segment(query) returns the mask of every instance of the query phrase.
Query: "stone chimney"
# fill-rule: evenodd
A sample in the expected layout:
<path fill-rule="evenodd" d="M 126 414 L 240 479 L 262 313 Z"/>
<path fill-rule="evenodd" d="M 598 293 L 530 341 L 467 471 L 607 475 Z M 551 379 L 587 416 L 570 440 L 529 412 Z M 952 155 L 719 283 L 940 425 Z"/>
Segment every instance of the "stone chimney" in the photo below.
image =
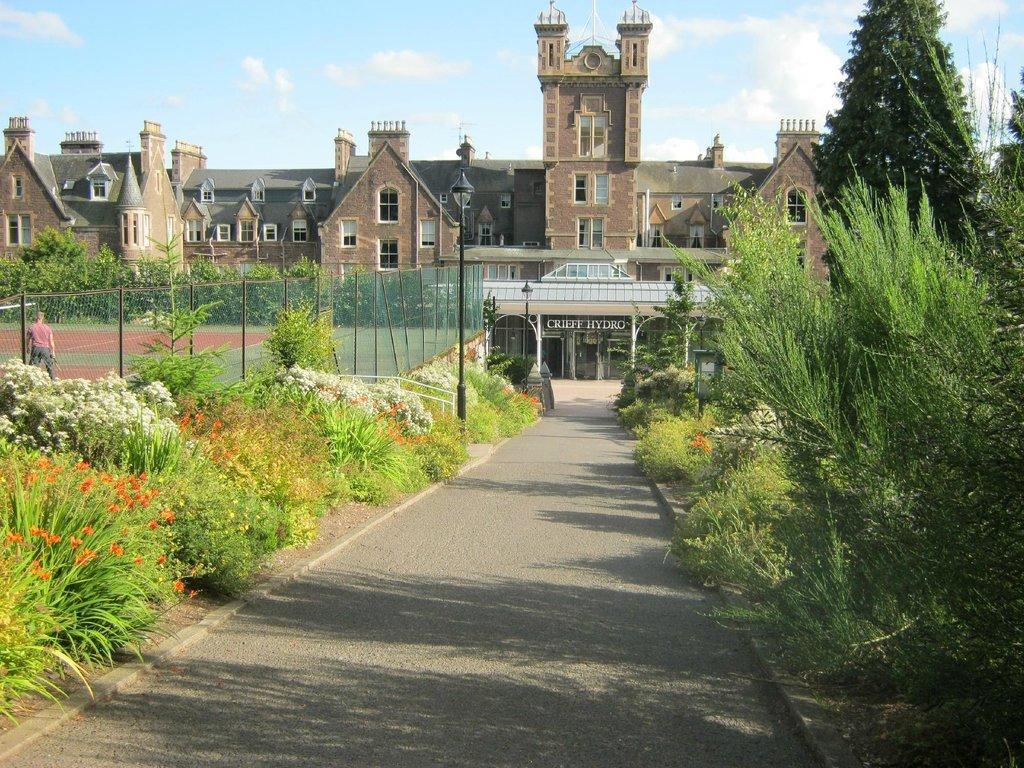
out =
<path fill-rule="evenodd" d="M 9 120 L 9 127 L 4 130 L 5 144 L 5 153 L 9 155 L 14 145 L 19 143 L 31 161 L 34 161 L 35 148 L 34 139 L 34 131 L 31 127 L 29 116 L 11 116 Z"/>
<path fill-rule="evenodd" d="M 457 154 L 461 160 L 461 166 L 466 167 L 470 166 L 475 159 L 476 153 L 475 148 L 472 143 L 471 137 L 466 135 L 458 150 Z"/>
<path fill-rule="evenodd" d="M 796 145 L 803 145 L 805 149 L 810 155 L 813 145 L 819 143 L 820 135 L 816 128 L 816 120 L 804 119 L 782 119 L 780 123 L 780 127 L 777 136 L 776 164 L 782 160 Z"/>
<path fill-rule="evenodd" d="M 150 173 L 157 172 L 166 173 L 165 148 L 166 138 L 162 131 L 161 124 L 151 121 L 145 120 L 143 128 L 140 132 L 141 166 L 144 178 Z"/>
<path fill-rule="evenodd" d="M 353 135 L 347 131 L 339 128 L 335 141 L 335 180 L 339 181 L 344 178 L 347 173 L 351 159 L 355 152 L 356 144 Z"/>
<path fill-rule="evenodd" d="M 72 132 L 67 132 L 65 138 L 60 144 L 61 154 L 70 155 L 86 154 L 87 155 L 97 155 L 102 153 L 103 148 L 103 144 L 99 138 L 98 133 L 94 131 L 74 131 Z"/>
<path fill-rule="evenodd" d="M 716 169 L 721 169 L 725 167 L 724 158 L 724 145 L 721 141 L 720 134 L 716 134 L 712 145 L 708 150 L 708 158 L 711 162 L 711 166 Z"/>
<path fill-rule="evenodd" d="M 409 144 L 410 134 L 406 127 L 405 121 L 382 121 L 372 123 L 369 135 L 369 147 L 370 157 L 374 156 L 385 143 L 390 143 L 405 163 L 409 161 Z"/>
<path fill-rule="evenodd" d="M 174 148 L 171 152 L 172 164 L 172 172 L 171 177 L 172 183 L 181 184 L 185 183 L 193 171 L 206 168 L 207 157 L 203 154 L 202 147 L 188 142 L 176 141 Z"/>

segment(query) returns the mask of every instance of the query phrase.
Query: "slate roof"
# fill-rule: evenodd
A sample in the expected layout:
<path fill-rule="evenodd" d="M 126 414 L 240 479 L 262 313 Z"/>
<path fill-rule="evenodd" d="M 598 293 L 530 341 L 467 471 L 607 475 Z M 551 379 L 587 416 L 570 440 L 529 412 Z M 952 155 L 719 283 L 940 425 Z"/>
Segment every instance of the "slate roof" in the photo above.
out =
<path fill-rule="evenodd" d="M 722 169 L 716 169 L 701 161 L 644 161 L 638 167 L 637 184 L 638 193 L 642 194 L 649 188 L 653 193 L 696 194 L 727 193 L 735 183 L 747 187 L 759 187 L 774 167 L 771 163 L 728 164 Z"/>
<path fill-rule="evenodd" d="M 607 314 L 631 314 L 635 308 L 643 314 L 653 314 L 655 308 L 664 305 L 674 292 L 674 283 L 665 281 L 605 280 L 561 280 L 548 283 L 543 280 L 530 282 L 533 289 L 530 299 L 531 307 L 539 312 L 564 311 L 569 308 L 574 313 L 580 313 L 587 305 L 592 306 Z M 485 295 L 494 297 L 504 311 L 514 311 L 525 304 L 520 281 L 492 281 L 484 280 L 483 287 Z M 693 286 L 693 298 L 696 304 L 704 304 L 712 295 L 707 287 L 699 284 Z"/>
<path fill-rule="evenodd" d="M 117 198 L 117 206 L 119 210 L 124 210 L 144 208 L 145 204 L 133 164 L 126 161 L 125 166 L 126 170 L 122 183 L 120 192 Z"/>
<path fill-rule="evenodd" d="M 137 175 L 141 170 L 141 156 L 140 152 L 95 154 L 57 154 L 44 156 L 52 169 L 57 183 L 58 194 L 71 216 L 75 217 L 75 226 L 116 226 L 118 221 L 116 202 L 120 196 L 124 174 L 129 158 Z M 107 200 L 91 201 L 87 174 L 100 162 L 112 169 L 112 179 Z M 72 185 L 66 190 L 65 185 L 69 180 Z"/>
<path fill-rule="evenodd" d="M 467 246 L 465 250 L 466 260 L 474 262 L 531 262 L 565 260 L 583 263 L 605 263 L 629 261 L 643 263 L 675 263 L 677 259 L 672 248 L 600 249 L 588 250 L 566 249 L 529 248 L 500 246 Z M 726 260 L 726 249 L 706 249 L 682 249 L 686 254 L 709 264 L 721 264 Z M 447 254 L 442 258 L 446 261 L 457 260 L 457 254 Z"/>

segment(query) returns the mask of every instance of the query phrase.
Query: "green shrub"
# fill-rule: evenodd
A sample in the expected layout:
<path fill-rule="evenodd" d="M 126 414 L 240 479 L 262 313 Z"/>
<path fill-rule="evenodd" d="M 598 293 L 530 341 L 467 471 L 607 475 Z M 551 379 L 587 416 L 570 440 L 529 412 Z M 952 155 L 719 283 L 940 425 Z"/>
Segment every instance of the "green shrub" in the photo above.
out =
<path fill-rule="evenodd" d="M 434 427 L 430 434 L 413 442 L 412 447 L 428 479 L 433 482 L 439 482 L 453 477 L 469 457 L 462 435 L 462 427 L 458 419 L 449 415 L 444 417 L 435 417 Z"/>
<path fill-rule="evenodd" d="M 488 401 L 481 399 L 476 406 L 467 409 L 466 431 L 471 442 L 478 443 L 494 443 L 501 439 L 502 433 L 501 415 L 498 409 Z"/>
<path fill-rule="evenodd" d="M 278 547 L 287 527 L 283 512 L 244 488 L 238 486 L 213 463 L 201 455 L 187 457 L 166 483 L 165 495 L 172 500 L 176 518 L 172 538 L 173 555 L 193 586 L 227 595 L 237 594 L 248 588 L 267 555 Z"/>
<path fill-rule="evenodd" d="M 133 427 L 124 440 L 119 465 L 136 476 L 143 473 L 155 475 L 173 472 L 181 459 L 184 449 L 184 445 L 180 432 L 175 426 L 168 424 L 159 424 L 147 429 L 141 421 Z"/>
<path fill-rule="evenodd" d="M 706 418 L 702 421 L 689 418 L 672 418 L 653 423 L 641 432 L 635 450 L 635 457 L 640 468 L 649 477 L 657 482 L 676 483 L 692 483 L 700 479 L 703 472 L 710 464 L 710 443 L 705 435 L 711 426 L 710 420 Z"/>
<path fill-rule="evenodd" d="M 309 370 L 328 371 L 335 368 L 333 331 L 328 315 L 316 317 L 312 305 L 306 301 L 296 307 L 282 310 L 278 313 L 275 324 L 264 344 L 274 365 L 279 368 L 290 369 L 296 366 Z"/>
<path fill-rule="evenodd" d="M 791 485 L 784 473 L 780 457 L 766 449 L 761 449 L 718 477 L 717 481 L 691 505 L 679 522 L 673 542 L 673 551 L 684 566 L 704 581 L 740 586 L 753 595 L 763 594 L 780 584 L 788 572 L 788 551 L 777 530 L 781 520 L 790 523 L 796 509 L 789 495 Z"/>
<path fill-rule="evenodd" d="M 514 384 L 520 384 L 525 381 L 529 373 L 533 359 L 525 356 L 505 354 L 499 350 L 489 354 L 487 358 L 487 372 L 504 377 Z"/>
<path fill-rule="evenodd" d="M 668 404 L 639 399 L 619 409 L 619 421 L 627 429 L 637 432 L 657 421 L 662 421 L 679 415 L 672 410 Z"/>

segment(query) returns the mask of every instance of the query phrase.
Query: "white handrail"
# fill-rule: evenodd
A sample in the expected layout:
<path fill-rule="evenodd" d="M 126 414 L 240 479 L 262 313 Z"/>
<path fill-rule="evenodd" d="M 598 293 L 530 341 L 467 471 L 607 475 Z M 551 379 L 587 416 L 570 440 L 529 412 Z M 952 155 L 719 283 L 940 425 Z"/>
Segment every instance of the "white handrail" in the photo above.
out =
<path fill-rule="evenodd" d="M 455 413 L 457 395 L 455 391 L 443 388 L 398 376 L 387 376 L 364 374 L 340 374 L 348 377 L 358 379 L 368 379 L 380 382 L 392 381 L 396 382 L 401 390 L 408 391 L 420 397 L 438 402 L 450 409 L 453 414 Z M 402 385 L 409 385 L 442 393 L 444 397 L 433 395 L 408 389 Z"/>

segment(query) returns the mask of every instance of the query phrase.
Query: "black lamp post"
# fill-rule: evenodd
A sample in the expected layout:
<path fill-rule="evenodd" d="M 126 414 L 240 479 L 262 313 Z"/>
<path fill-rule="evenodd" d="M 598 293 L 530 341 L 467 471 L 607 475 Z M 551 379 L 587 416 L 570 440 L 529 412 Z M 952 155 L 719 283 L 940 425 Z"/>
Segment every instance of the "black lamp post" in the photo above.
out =
<path fill-rule="evenodd" d="M 525 355 L 527 350 L 528 334 L 528 329 L 532 328 L 530 321 L 530 300 L 534 289 L 527 280 L 521 290 L 525 300 L 525 318 L 523 350 Z"/>
<path fill-rule="evenodd" d="M 465 169 L 461 169 L 459 178 L 451 188 L 451 194 L 459 206 L 460 215 L 459 224 L 459 259 L 458 292 L 459 342 L 459 356 L 457 398 L 458 417 L 464 424 L 467 418 L 466 405 L 465 358 L 465 239 L 464 233 L 465 221 L 465 209 L 468 205 L 475 188 L 470 184 L 465 174 Z"/>

